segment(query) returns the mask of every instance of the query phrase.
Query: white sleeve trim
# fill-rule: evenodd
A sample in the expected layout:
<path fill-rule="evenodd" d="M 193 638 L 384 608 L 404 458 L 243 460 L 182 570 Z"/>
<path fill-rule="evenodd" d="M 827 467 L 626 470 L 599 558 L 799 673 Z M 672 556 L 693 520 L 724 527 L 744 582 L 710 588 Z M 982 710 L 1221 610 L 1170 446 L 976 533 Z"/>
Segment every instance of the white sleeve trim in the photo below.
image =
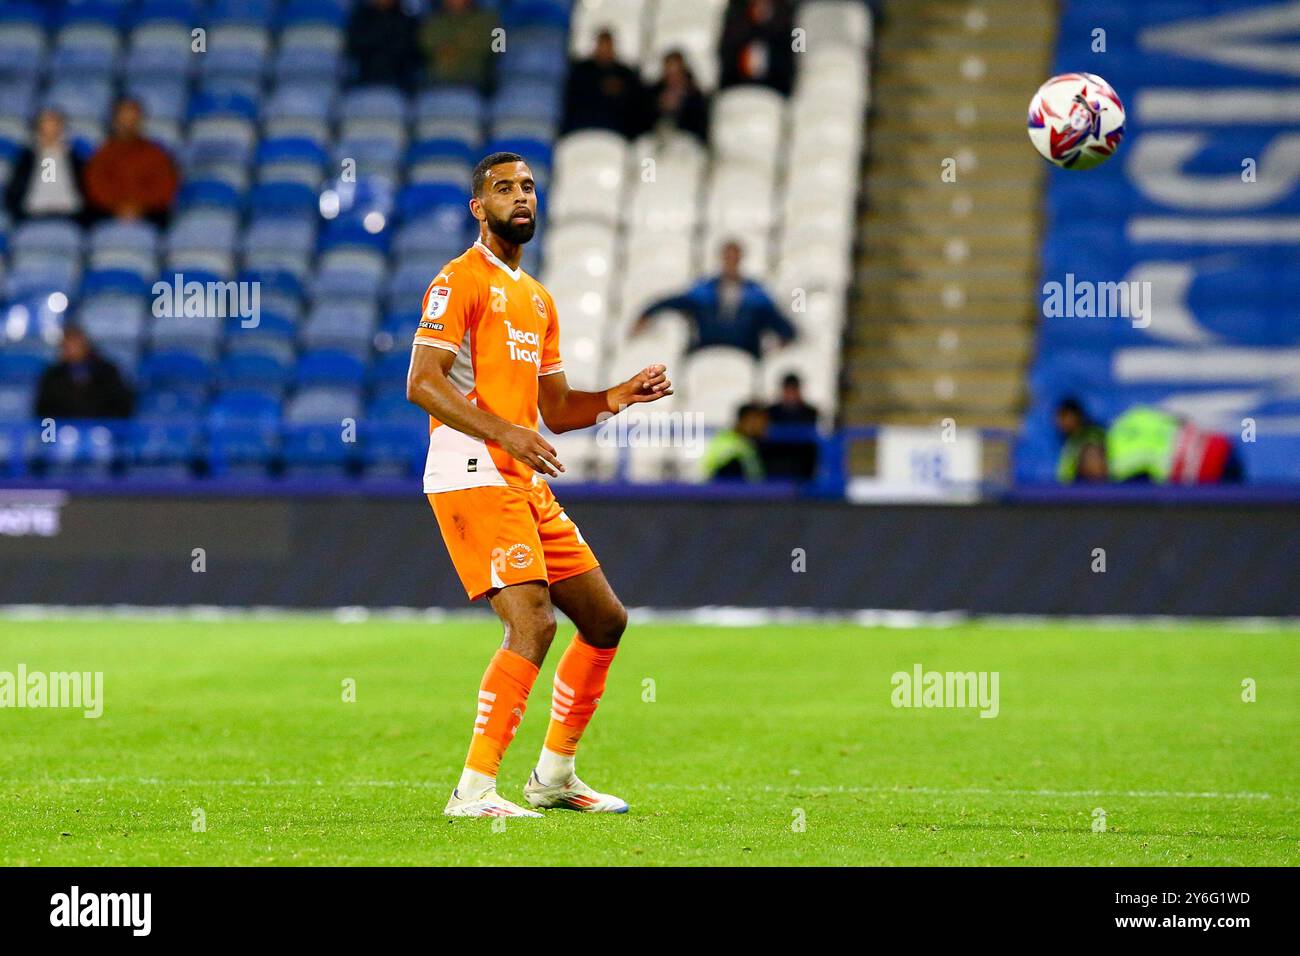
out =
<path fill-rule="evenodd" d="M 420 345 L 440 348 L 451 352 L 456 355 L 460 350 L 459 346 L 439 340 L 433 339 L 429 337 L 418 336 L 413 339 L 413 345 Z"/>

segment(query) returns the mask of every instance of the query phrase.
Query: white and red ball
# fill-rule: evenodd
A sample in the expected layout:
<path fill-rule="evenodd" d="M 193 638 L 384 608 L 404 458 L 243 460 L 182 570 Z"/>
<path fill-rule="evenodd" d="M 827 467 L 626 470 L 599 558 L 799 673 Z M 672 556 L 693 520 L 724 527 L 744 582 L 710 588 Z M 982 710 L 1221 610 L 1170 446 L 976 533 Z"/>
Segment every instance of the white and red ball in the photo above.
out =
<path fill-rule="evenodd" d="M 1090 73 L 1068 73 L 1052 77 L 1039 88 L 1031 101 L 1028 112 L 1028 136 L 1038 152 L 1051 163 L 1065 169 L 1080 170 L 1098 166 L 1111 156 L 1119 146 L 1125 127 L 1125 111 L 1119 96 L 1102 77 Z"/>

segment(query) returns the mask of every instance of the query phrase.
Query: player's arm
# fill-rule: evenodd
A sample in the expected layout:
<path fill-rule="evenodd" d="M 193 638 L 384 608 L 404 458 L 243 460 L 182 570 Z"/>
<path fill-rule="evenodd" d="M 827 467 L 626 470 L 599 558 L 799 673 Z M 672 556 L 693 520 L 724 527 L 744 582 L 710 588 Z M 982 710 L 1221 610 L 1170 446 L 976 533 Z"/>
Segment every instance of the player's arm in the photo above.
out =
<path fill-rule="evenodd" d="M 599 392 L 578 391 L 569 387 L 563 370 L 541 376 L 538 380 L 538 394 L 539 410 L 546 425 L 555 433 L 588 427 L 596 423 L 600 416 L 617 413 L 629 405 L 654 401 L 672 394 L 671 383 L 667 377 L 665 365 L 651 365 L 626 381 Z"/>
<path fill-rule="evenodd" d="M 496 444 L 511 456 L 547 476 L 554 476 L 565 470 L 557 459 L 555 448 L 533 429 L 515 425 L 471 403 L 450 381 L 447 376 L 456 355 L 447 349 L 429 346 L 414 346 L 408 375 L 407 398 L 439 421 L 471 437 Z"/>

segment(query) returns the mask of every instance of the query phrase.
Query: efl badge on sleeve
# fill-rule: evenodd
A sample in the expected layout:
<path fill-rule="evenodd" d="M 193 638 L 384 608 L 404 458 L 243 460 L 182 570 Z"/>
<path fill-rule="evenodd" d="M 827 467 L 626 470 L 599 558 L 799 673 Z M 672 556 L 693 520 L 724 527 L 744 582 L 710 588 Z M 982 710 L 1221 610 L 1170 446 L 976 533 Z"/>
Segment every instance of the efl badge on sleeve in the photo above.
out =
<path fill-rule="evenodd" d="M 438 319 L 445 313 L 451 293 L 451 288 L 443 286 L 430 289 L 424 314 L 425 320 Z"/>

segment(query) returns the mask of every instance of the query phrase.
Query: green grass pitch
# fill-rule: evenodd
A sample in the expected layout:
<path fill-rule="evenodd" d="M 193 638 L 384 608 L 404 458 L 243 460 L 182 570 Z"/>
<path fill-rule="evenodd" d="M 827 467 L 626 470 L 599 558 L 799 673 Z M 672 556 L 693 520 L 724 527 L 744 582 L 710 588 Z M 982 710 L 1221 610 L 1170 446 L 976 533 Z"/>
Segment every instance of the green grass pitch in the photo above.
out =
<path fill-rule="evenodd" d="M 1166 627 L 1014 626 L 989 622 L 936 628 L 894 629 L 815 624 L 727 627 L 633 622 L 578 760 L 587 781 L 629 799 L 631 814 L 599 818 L 557 811 L 495 829 L 489 820 L 446 820 L 440 812 L 461 765 L 474 712 L 475 688 L 500 631 L 491 619 L 339 621 L 324 615 L 214 620 L 0 620 L 0 671 L 103 671 L 105 708 L 98 721 L 71 710 L 0 709 L 0 863 L 8 865 L 964 865 L 1293 865 L 1300 861 L 1300 631 L 1188 624 Z M 891 706 L 891 675 L 920 663 L 927 670 L 998 671 L 1000 713 L 990 720 L 969 709 L 904 709 Z M 503 793 L 517 798 L 545 730 L 550 672 L 570 631 L 564 624 L 500 779 Z M 1242 681 L 1256 684 L 1256 701 L 1242 701 Z M 346 679 L 355 680 L 356 702 L 342 700 Z"/>

